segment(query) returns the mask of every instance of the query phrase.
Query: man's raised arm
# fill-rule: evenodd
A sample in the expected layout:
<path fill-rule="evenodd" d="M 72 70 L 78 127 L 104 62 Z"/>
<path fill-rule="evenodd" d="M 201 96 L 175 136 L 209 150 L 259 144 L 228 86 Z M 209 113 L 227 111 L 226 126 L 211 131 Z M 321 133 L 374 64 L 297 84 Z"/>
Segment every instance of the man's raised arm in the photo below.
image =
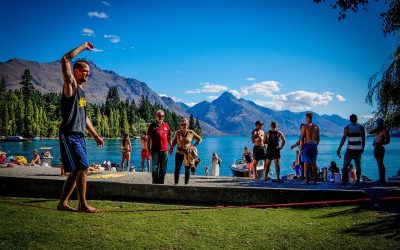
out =
<path fill-rule="evenodd" d="M 64 82 L 63 93 L 68 97 L 72 96 L 77 86 L 77 84 L 73 76 L 71 69 L 71 63 L 70 65 L 71 60 L 84 50 L 89 50 L 93 49 L 93 46 L 90 42 L 86 42 L 72 50 L 66 54 L 61 58 L 61 65 Z"/>

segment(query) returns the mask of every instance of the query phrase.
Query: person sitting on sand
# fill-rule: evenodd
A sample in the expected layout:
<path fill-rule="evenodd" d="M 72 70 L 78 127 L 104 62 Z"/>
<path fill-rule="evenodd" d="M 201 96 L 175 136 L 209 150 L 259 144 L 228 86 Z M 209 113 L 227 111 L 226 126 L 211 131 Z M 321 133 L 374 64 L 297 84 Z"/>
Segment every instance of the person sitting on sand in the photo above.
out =
<path fill-rule="evenodd" d="M 340 173 L 339 167 L 338 169 L 336 162 L 335 161 L 331 161 L 330 166 L 328 169 L 332 174 L 339 173 Z"/>
<path fill-rule="evenodd" d="M 4 164 L 6 161 L 6 153 L 2 151 L 0 151 L 0 164 Z"/>
<path fill-rule="evenodd" d="M 40 157 L 36 149 L 35 149 L 31 152 L 33 152 L 33 158 L 31 162 L 30 161 L 30 166 L 37 166 L 41 165 L 41 162 Z"/>

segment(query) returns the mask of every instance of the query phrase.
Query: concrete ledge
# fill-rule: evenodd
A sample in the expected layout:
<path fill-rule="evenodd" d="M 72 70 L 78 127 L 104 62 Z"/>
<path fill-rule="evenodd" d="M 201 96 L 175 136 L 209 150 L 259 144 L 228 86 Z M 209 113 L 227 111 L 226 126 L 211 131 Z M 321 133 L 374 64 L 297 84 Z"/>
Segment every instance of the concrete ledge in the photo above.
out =
<path fill-rule="evenodd" d="M 338 200 L 348 200 L 366 198 L 366 192 L 362 190 L 341 190 L 331 189 L 327 190 L 315 189 L 272 188 L 232 187 L 183 186 L 160 185 L 154 184 L 134 184 L 100 181 L 88 181 L 87 199 L 133 200 L 154 201 L 167 201 L 183 203 L 217 204 L 221 205 L 226 204 L 238 205 L 255 204 L 266 204 L 289 203 L 319 201 Z M 59 198 L 61 194 L 64 182 L 63 180 L 13 177 L 0 177 L 0 195 L 7 196 L 39 197 L 44 198 Z"/>

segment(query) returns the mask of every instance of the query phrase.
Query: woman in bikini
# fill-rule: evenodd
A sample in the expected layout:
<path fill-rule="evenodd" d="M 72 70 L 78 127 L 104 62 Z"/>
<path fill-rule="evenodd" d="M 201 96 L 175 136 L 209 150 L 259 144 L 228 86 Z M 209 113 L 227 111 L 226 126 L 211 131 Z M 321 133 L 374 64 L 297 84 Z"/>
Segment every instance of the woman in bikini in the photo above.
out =
<path fill-rule="evenodd" d="M 123 172 L 124 170 L 124 163 L 126 160 L 126 169 L 128 173 L 129 169 L 131 154 L 132 148 L 130 139 L 128 134 L 126 133 L 125 132 L 121 145 L 120 143 L 120 148 L 122 151 L 122 155 L 121 168 Z"/>

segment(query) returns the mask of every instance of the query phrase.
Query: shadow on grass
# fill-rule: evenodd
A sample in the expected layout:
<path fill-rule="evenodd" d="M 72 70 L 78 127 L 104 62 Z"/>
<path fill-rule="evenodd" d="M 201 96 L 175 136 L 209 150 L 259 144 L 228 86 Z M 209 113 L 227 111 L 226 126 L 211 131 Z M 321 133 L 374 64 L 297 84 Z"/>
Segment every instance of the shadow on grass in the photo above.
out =
<path fill-rule="evenodd" d="M 396 241 L 400 241 L 400 227 L 399 229 L 400 221 L 400 215 L 391 214 L 387 214 L 377 222 L 376 221 L 359 224 L 347 229 L 343 230 L 340 232 L 347 235 L 360 236 L 368 236 L 385 235 L 384 237 L 387 239 L 392 239 Z"/>
<path fill-rule="evenodd" d="M 338 216 L 347 216 L 351 217 L 358 213 L 374 210 L 380 213 L 378 220 L 373 220 L 373 221 L 355 225 L 349 228 L 343 229 L 341 232 L 342 234 L 356 236 L 374 236 L 381 235 L 388 239 L 392 239 L 396 241 L 400 241 L 400 213 L 399 209 L 400 205 L 399 202 L 382 202 L 377 203 L 368 203 L 355 207 L 350 208 L 320 216 L 317 218 L 330 218 Z"/>

